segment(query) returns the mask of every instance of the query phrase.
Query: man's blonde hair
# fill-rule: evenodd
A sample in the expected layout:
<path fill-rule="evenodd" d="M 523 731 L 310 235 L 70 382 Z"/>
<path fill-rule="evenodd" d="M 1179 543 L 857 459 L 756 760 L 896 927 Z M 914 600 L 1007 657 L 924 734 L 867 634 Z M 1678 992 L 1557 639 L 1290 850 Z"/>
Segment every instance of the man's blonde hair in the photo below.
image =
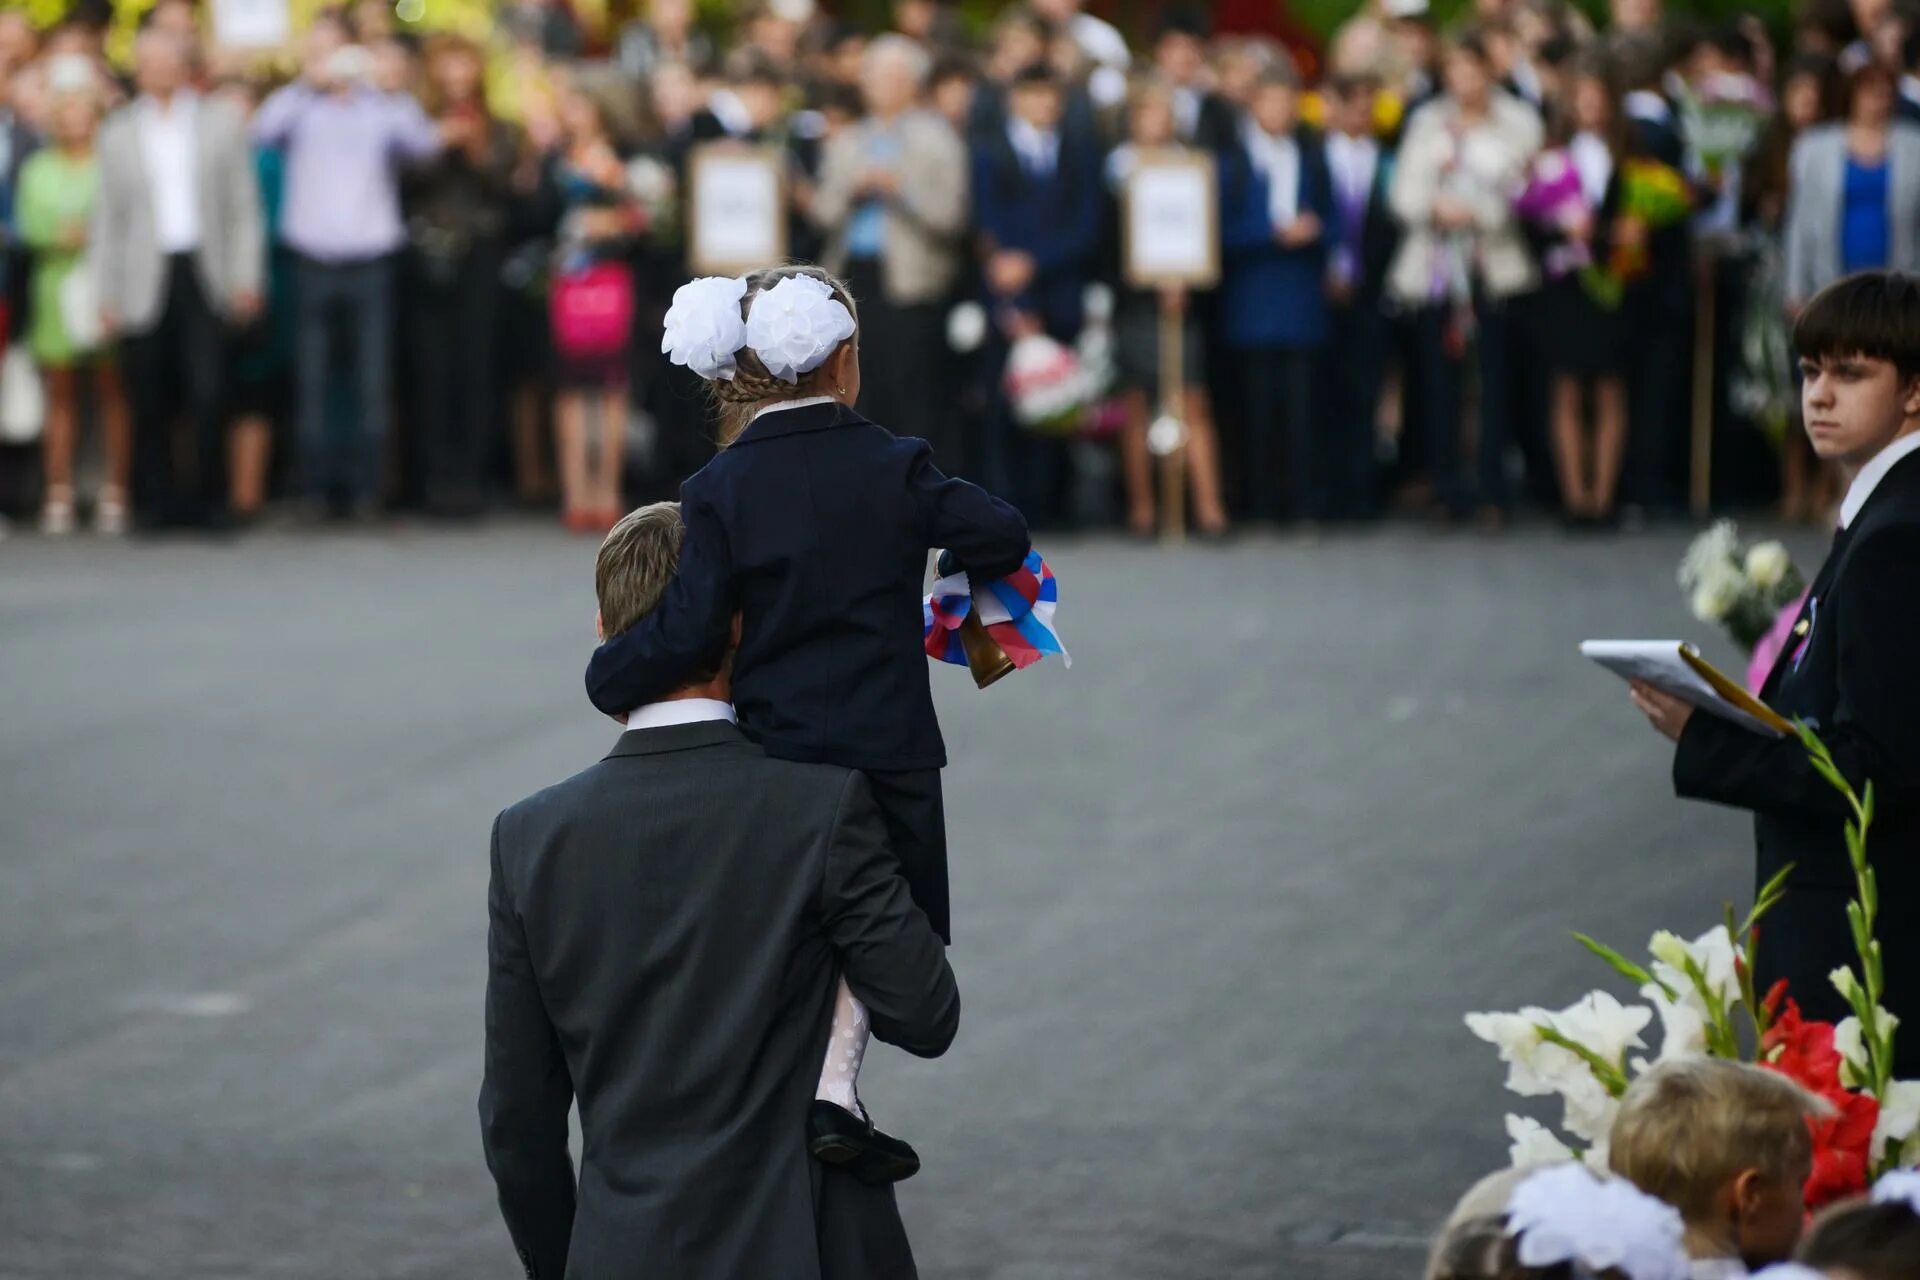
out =
<path fill-rule="evenodd" d="M 1624 1096 L 1610 1134 L 1609 1166 L 1645 1192 L 1673 1205 L 1691 1225 L 1712 1217 L 1717 1196 L 1744 1171 L 1757 1170 L 1771 1177 L 1797 1181 L 1813 1150 L 1808 1120 L 1830 1113 L 1830 1105 L 1781 1074 L 1763 1067 L 1705 1056 L 1681 1058 L 1658 1064 L 1633 1083 Z"/>
<path fill-rule="evenodd" d="M 607 534 L 596 556 L 595 583 L 603 630 L 609 638 L 627 630 L 656 608 L 677 568 L 685 530 L 678 502 L 658 502 L 633 510 L 620 519 Z"/>

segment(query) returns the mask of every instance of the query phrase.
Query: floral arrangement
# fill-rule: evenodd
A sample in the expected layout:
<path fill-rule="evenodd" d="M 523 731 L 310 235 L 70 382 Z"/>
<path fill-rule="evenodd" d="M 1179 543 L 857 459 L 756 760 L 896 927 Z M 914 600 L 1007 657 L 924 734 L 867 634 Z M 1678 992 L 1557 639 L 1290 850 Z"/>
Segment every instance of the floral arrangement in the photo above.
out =
<path fill-rule="evenodd" d="M 1684 175 L 1670 165 L 1642 158 L 1626 158 L 1619 166 L 1620 193 L 1616 211 L 1616 224 L 1635 224 L 1649 232 L 1675 225 L 1691 217 L 1694 211 L 1694 192 Z M 1623 301 L 1625 285 L 1646 276 L 1652 265 L 1644 236 L 1634 238 L 1616 234 L 1606 261 L 1585 268 L 1580 280 L 1594 301 L 1609 309 L 1617 309 Z"/>
<path fill-rule="evenodd" d="M 1783 610 L 1798 605 L 1806 584 L 1783 544 L 1773 540 L 1743 548 L 1734 523 L 1720 520 L 1694 540 L 1682 560 L 1675 577 L 1698 620 L 1721 626 L 1749 655 L 1776 624 Z"/>
<path fill-rule="evenodd" d="M 1543 264 L 1549 277 L 1555 279 L 1591 265 L 1591 249 L 1584 240 L 1570 238 L 1570 234 L 1584 223 L 1590 223 L 1593 212 L 1568 151 L 1560 147 L 1541 152 L 1530 165 L 1525 182 L 1514 200 L 1514 212 L 1522 219 L 1565 237 L 1544 250 Z"/>
<path fill-rule="evenodd" d="M 1645 967 L 1583 934 L 1574 938 L 1632 984 L 1643 1003 L 1627 1004 L 1598 989 L 1558 1012 L 1532 1006 L 1513 1013 L 1472 1013 L 1465 1018 L 1470 1032 L 1496 1047 L 1508 1070 L 1506 1088 L 1523 1097 L 1558 1097 L 1563 1105 L 1560 1129 L 1585 1147 L 1582 1153 L 1534 1118 L 1510 1113 L 1505 1119 L 1512 1161 L 1521 1166 L 1580 1158 L 1604 1170 L 1609 1133 L 1622 1096 L 1634 1077 L 1649 1068 L 1642 1032 L 1658 1017 L 1663 1039 L 1656 1061 L 1696 1054 L 1750 1062 L 1781 1072 L 1832 1104 L 1832 1115 L 1812 1122 L 1816 1164 L 1804 1191 L 1813 1209 L 1864 1190 L 1872 1179 L 1903 1165 L 1920 1163 L 1920 1082 L 1892 1079 L 1892 1047 L 1897 1021 L 1885 1008 L 1881 948 L 1874 934 L 1879 898 L 1875 874 L 1864 854 L 1874 806 L 1872 784 L 1859 796 L 1839 772 L 1823 743 L 1802 725 L 1800 735 L 1817 771 L 1846 798 L 1851 812 L 1845 835 L 1857 889 L 1848 911 L 1860 967 L 1839 967 L 1830 979 L 1854 1012 L 1837 1024 L 1807 1020 L 1781 981 L 1763 995 L 1754 989 L 1753 964 L 1762 919 L 1784 894 L 1790 867 L 1761 889 L 1752 913 L 1738 925 L 1729 906 L 1726 921 L 1689 942 L 1666 930 L 1653 935 Z"/>
<path fill-rule="evenodd" d="M 1720 172 L 1729 161 L 1738 160 L 1752 150 L 1773 110 L 1772 96 L 1758 78 L 1746 73 L 1722 72 L 1705 77 L 1699 84 L 1683 87 L 1679 102 L 1680 127 L 1685 141 L 1711 174 Z"/>

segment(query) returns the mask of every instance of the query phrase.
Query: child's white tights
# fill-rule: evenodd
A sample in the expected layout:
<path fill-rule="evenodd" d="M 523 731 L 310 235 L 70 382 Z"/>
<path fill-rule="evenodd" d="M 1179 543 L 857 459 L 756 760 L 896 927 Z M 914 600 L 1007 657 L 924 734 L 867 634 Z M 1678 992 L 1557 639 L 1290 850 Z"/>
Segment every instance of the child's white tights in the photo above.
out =
<path fill-rule="evenodd" d="M 815 1098 L 833 1103 L 864 1120 L 866 1115 L 858 1099 L 858 1077 L 870 1036 L 866 1010 L 842 979 L 838 987 L 829 1042 Z"/>

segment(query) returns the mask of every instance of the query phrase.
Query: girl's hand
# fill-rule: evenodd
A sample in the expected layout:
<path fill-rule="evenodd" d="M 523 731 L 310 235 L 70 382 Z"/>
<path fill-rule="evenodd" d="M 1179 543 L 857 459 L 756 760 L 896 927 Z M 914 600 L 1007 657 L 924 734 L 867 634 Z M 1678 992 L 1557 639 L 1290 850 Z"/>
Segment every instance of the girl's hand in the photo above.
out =
<path fill-rule="evenodd" d="M 88 227 L 84 223 L 62 226 L 58 236 L 58 244 L 63 250 L 76 251 L 84 249 L 88 240 Z"/>

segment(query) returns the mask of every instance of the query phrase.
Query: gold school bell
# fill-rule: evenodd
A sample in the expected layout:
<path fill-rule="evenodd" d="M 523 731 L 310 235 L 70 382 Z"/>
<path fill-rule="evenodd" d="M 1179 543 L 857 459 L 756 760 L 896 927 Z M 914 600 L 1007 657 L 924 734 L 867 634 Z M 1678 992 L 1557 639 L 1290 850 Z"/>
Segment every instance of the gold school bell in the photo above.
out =
<path fill-rule="evenodd" d="M 958 626 L 958 634 L 971 673 L 979 689 L 984 689 L 1016 669 L 1013 663 L 999 644 L 990 636 L 974 610 L 970 610 Z"/>

